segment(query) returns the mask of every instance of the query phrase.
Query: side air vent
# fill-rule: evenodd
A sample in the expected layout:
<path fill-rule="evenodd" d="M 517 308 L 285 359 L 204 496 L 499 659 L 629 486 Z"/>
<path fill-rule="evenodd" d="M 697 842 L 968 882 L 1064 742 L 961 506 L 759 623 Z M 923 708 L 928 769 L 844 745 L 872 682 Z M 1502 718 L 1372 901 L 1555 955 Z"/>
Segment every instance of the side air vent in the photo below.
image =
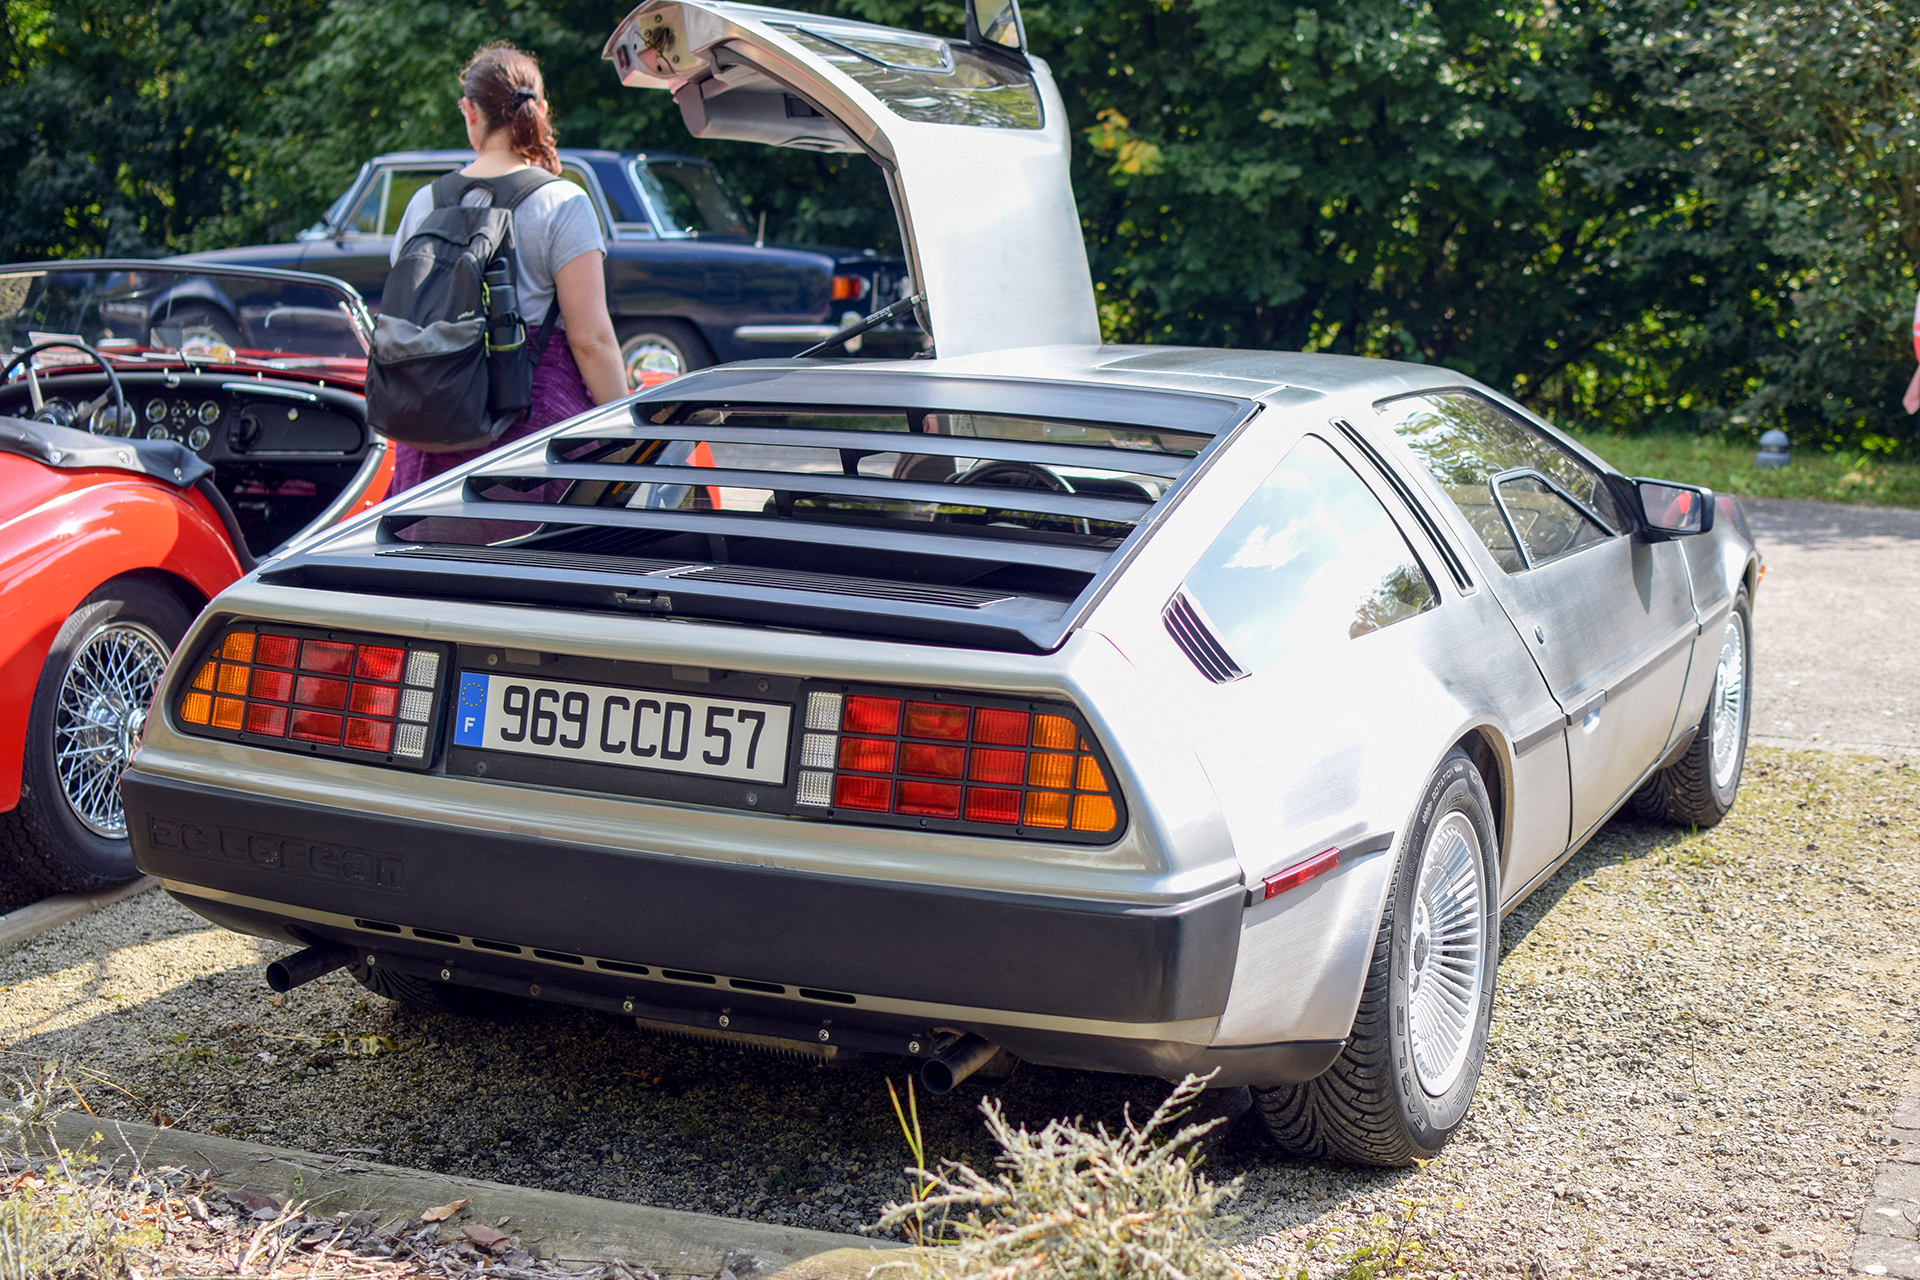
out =
<path fill-rule="evenodd" d="M 1240 667 L 1214 633 L 1197 606 L 1181 591 L 1175 594 L 1162 611 L 1163 622 L 1174 641 L 1205 676 L 1214 683 L 1228 683 L 1245 677 L 1248 673 Z"/>

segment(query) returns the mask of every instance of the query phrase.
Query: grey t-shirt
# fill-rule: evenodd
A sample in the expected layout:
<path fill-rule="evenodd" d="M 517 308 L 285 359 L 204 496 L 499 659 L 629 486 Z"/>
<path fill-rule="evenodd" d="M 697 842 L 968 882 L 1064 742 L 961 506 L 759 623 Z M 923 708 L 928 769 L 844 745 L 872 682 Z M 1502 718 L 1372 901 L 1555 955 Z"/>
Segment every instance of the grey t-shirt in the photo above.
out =
<path fill-rule="evenodd" d="M 554 275 L 577 257 L 591 251 L 605 252 L 605 245 L 588 192 L 564 179 L 546 184 L 526 197 L 514 211 L 514 237 L 518 261 L 516 275 L 520 314 L 531 329 L 541 324 L 554 297 Z M 389 259 L 396 261 L 402 248 L 432 208 L 432 184 L 418 189 L 407 205 L 393 240 Z M 462 198 L 463 206 L 484 207 L 492 202 L 485 188 L 469 190 Z M 554 315 L 555 327 L 564 327 L 557 308 Z"/>

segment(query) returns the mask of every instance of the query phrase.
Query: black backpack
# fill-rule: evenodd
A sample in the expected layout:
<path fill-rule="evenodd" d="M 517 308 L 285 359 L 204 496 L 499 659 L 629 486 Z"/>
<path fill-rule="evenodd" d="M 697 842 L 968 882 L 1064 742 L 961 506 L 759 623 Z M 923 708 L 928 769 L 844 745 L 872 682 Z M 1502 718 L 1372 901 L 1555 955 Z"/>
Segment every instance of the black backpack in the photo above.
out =
<path fill-rule="evenodd" d="M 530 407 L 532 372 L 547 344 L 558 296 L 531 344 L 518 307 L 512 212 L 534 190 L 560 178 L 532 167 L 490 180 L 451 173 L 432 183 L 434 207 L 404 245 L 385 283 L 369 361 L 366 394 L 369 425 L 389 438 L 430 453 L 488 447 Z M 491 206 L 461 206 L 462 195 L 476 186 L 491 190 Z"/>

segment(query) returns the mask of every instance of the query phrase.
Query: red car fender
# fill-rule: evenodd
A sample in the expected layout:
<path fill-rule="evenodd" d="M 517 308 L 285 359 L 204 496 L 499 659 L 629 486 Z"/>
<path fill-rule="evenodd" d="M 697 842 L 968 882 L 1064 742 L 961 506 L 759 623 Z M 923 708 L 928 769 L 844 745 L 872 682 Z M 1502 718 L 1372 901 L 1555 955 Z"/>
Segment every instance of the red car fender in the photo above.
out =
<path fill-rule="evenodd" d="M 202 496 L 134 474 L 110 470 L 57 471 L 25 458 L 0 453 L 0 495 L 5 495 L 8 513 L 0 514 L 0 813 L 18 804 L 27 718 L 37 682 L 58 629 L 90 593 L 109 579 L 140 570 L 159 571 L 185 582 L 207 600 L 240 576 L 242 569 L 220 519 Z"/>

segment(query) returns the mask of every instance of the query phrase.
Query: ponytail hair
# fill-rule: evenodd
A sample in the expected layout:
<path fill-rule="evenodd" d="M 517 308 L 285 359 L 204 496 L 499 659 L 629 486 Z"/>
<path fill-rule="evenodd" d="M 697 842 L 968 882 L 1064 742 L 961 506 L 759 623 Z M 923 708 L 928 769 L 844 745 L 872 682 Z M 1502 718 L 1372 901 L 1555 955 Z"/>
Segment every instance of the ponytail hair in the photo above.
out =
<path fill-rule="evenodd" d="M 550 119 L 537 59 L 504 41 L 482 46 L 464 68 L 461 76 L 464 96 L 478 108 L 490 131 L 507 128 L 513 150 L 528 163 L 558 175 L 561 169 Z"/>

